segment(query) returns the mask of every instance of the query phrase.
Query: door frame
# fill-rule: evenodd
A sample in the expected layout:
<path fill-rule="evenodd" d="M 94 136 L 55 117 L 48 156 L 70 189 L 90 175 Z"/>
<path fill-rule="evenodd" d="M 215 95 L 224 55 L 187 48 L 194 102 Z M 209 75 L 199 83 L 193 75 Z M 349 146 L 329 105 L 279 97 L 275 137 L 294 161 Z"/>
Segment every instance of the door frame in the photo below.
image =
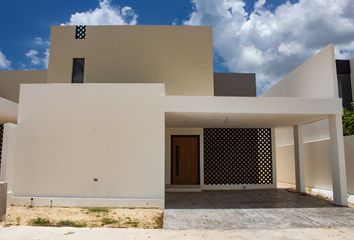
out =
<path fill-rule="evenodd" d="M 198 142 L 197 147 L 198 145 L 198 151 L 197 149 L 198 156 L 198 160 L 197 158 L 198 164 L 197 163 L 198 167 L 197 173 L 198 175 L 198 181 L 197 185 L 201 185 L 201 178 L 200 169 L 201 171 L 200 162 L 200 135 L 195 134 L 193 135 L 187 135 L 171 134 L 170 137 L 170 179 L 171 185 L 181 185 L 173 183 L 173 169 L 172 165 L 173 157 L 173 138 L 176 137 L 192 137 L 197 138 Z"/>

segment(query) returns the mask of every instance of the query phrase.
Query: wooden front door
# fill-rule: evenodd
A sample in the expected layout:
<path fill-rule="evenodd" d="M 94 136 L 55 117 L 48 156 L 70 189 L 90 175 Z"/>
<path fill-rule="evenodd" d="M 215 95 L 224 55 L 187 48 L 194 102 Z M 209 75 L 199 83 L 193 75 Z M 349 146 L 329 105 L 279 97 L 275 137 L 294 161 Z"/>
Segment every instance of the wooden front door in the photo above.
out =
<path fill-rule="evenodd" d="M 171 183 L 174 184 L 188 185 L 189 184 L 199 184 L 199 136 L 179 136 L 175 135 L 171 137 L 171 155 Z"/>

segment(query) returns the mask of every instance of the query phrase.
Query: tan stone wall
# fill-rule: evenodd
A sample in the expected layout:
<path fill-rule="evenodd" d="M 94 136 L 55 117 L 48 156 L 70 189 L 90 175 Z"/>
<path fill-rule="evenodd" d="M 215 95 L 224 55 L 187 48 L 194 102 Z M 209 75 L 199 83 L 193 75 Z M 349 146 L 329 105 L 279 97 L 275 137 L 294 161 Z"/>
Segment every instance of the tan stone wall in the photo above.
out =
<path fill-rule="evenodd" d="M 28 84 L 33 83 L 45 83 L 46 81 L 47 75 L 47 71 L 0 71 L 0 97 L 6 98 L 7 99 L 11 101 L 18 102 L 19 98 L 20 84 L 24 83 Z"/>
<path fill-rule="evenodd" d="M 48 83 L 71 83 L 73 58 L 85 58 L 85 64 L 84 81 L 88 83 L 166 83 L 166 95 L 213 95 L 213 73 L 211 27 L 179 26 L 87 26 L 86 39 L 82 40 L 75 39 L 75 26 L 56 26 L 51 29 L 51 47 L 49 63 Z"/>

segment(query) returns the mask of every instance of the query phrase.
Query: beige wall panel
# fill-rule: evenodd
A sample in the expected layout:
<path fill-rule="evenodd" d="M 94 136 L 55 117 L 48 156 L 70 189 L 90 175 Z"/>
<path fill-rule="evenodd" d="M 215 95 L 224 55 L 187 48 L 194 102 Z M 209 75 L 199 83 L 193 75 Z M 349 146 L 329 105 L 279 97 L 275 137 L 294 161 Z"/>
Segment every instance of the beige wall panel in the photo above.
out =
<path fill-rule="evenodd" d="M 324 190 L 332 190 L 332 180 L 330 156 L 330 147 L 329 139 L 325 139 L 321 140 L 304 143 L 306 170 L 306 185 L 309 187 Z M 276 150 L 277 158 L 277 181 L 295 184 L 294 152 L 294 145 L 279 145 Z M 346 162 L 347 180 L 348 194 L 354 195 L 354 175 L 352 174 L 354 171 L 354 136 L 346 136 L 344 138 Z"/>
<path fill-rule="evenodd" d="M 0 98 L 0 124 L 9 123 L 7 122 L 15 123 L 17 122 L 18 110 L 18 104 L 16 103 L 1 97 Z"/>
<path fill-rule="evenodd" d="M 71 82 L 73 58 L 85 58 L 85 68 L 84 81 L 88 83 L 166 83 L 166 95 L 213 95 L 213 73 L 211 27 L 175 26 L 88 26 L 85 40 L 75 40 L 75 26 L 52 27 L 51 36 L 51 49 L 49 62 L 48 83 Z"/>
<path fill-rule="evenodd" d="M 332 175 L 330 153 L 330 144 L 329 140 L 319 141 L 309 142 L 304 144 L 305 165 L 306 179 L 306 184 L 308 187 L 325 190 L 333 190 L 332 183 Z"/>
<path fill-rule="evenodd" d="M 348 136 L 344 137 L 345 150 L 346 164 L 347 179 L 348 189 L 348 193 L 353 194 L 354 196 L 354 135 L 350 135 L 352 136 Z"/>
<path fill-rule="evenodd" d="M 19 97 L 20 85 L 22 83 L 26 84 L 33 83 L 45 83 L 47 78 L 47 71 L 0 71 L 0 97 L 6 98 L 7 99 L 11 101 L 18 102 Z"/>
<path fill-rule="evenodd" d="M 16 143 L 16 161 L 14 167 L 13 185 L 12 189 L 15 197 L 38 197 L 91 198 L 148 199 L 160 200 L 163 204 L 164 192 L 164 114 L 160 107 L 160 97 L 164 92 L 164 87 L 160 84 L 45 84 L 41 85 L 22 85 L 19 109 L 19 117 Z"/>
<path fill-rule="evenodd" d="M 292 145 L 286 145 L 288 146 L 284 146 L 278 147 L 276 149 L 276 166 L 277 174 L 276 172 L 277 180 L 277 181 L 285 183 L 295 184 L 295 167 L 294 150 L 294 146 Z"/>

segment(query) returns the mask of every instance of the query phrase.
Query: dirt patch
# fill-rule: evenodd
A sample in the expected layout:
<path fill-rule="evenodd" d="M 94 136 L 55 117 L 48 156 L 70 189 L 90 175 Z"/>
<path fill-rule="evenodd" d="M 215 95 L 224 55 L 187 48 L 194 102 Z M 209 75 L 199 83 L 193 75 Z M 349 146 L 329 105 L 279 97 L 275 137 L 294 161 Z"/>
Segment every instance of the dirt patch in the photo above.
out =
<path fill-rule="evenodd" d="M 7 209 L 7 215 L 6 220 L 0 223 L 1 226 L 23 225 L 42 226 L 55 226 L 60 227 L 64 226 L 81 227 L 105 227 L 128 228 L 162 228 L 163 212 L 161 209 L 129 208 L 85 208 L 63 207 L 34 207 L 12 206 Z"/>

